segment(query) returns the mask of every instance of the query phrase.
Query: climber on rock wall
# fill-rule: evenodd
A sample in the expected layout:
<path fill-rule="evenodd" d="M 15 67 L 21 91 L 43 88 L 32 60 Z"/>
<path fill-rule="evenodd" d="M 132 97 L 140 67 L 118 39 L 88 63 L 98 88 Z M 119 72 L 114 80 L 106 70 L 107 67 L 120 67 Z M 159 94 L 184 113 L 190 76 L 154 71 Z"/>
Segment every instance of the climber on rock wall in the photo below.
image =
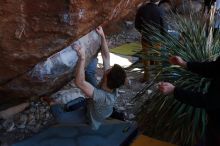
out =
<path fill-rule="evenodd" d="M 74 47 L 78 55 L 78 61 L 76 71 L 76 77 L 75 82 L 76 86 L 82 90 L 86 96 L 86 106 L 72 111 L 66 112 L 64 110 L 60 104 L 53 101 L 48 101 L 51 106 L 51 110 L 56 119 L 60 123 L 72 123 L 80 124 L 84 123 L 91 125 L 92 129 L 97 130 L 102 123 L 105 119 L 111 115 L 113 111 L 113 107 L 116 100 L 116 89 L 125 83 L 126 79 L 126 72 L 121 66 L 116 64 L 112 67 L 110 67 L 110 56 L 109 51 L 105 37 L 102 27 L 98 27 L 96 30 L 99 35 L 100 35 L 101 39 L 101 54 L 103 59 L 104 73 L 103 77 L 99 84 L 97 85 L 96 81 L 91 82 L 91 78 L 86 80 L 85 77 L 85 50 L 82 46 L 76 45 Z M 92 75 L 86 77 L 92 77 Z"/>
<path fill-rule="evenodd" d="M 85 66 L 85 52 L 84 48 L 80 47 L 76 47 L 76 51 L 77 51 L 79 57 L 78 64 L 76 71 L 76 85 L 86 94 L 88 98 L 87 105 L 87 114 L 89 121 L 89 122 L 94 129 L 99 129 L 97 128 L 101 125 L 102 121 L 111 115 L 113 111 L 113 107 L 116 100 L 116 88 L 117 88 L 124 84 L 126 79 L 126 73 L 124 69 L 119 65 L 116 64 L 112 67 L 110 67 L 110 56 L 109 51 L 105 37 L 102 27 L 98 27 L 96 30 L 97 32 L 101 37 L 101 54 L 103 59 L 104 73 L 103 77 L 99 85 L 93 85 L 85 80 L 84 68 Z"/>

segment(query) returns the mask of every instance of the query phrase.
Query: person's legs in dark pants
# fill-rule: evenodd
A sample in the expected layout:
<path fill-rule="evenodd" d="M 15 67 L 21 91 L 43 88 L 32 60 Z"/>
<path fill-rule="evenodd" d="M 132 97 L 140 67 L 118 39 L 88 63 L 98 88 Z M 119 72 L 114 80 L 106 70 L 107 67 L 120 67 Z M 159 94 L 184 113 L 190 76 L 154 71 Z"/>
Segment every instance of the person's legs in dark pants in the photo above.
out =
<path fill-rule="evenodd" d="M 97 86 L 97 80 L 95 76 L 97 67 L 98 59 L 96 58 L 92 58 L 90 61 L 90 62 L 87 67 L 85 71 L 85 73 L 86 81 L 87 81 L 95 87 Z"/>
<path fill-rule="evenodd" d="M 86 114 L 86 110 L 85 108 L 81 108 L 78 110 L 71 111 L 69 112 L 65 112 L 63 108 L 60 104 L 53 104 L 55 105 L 51 105 L 51 109 L 52 113 L 57 121 L 58 123 L 63 124 L 86 124 L 87 122 Z"/>
<path fill-rule="evenodd" d="M 68 111 L 72 111 L 77 110 L 81 108 L 85 108 L 86 106 L 86 101 L 84 97 L 79 97 L 67 103 L 65 109 Z"/>
<path fill-rule="evenodd" d="M 149 72 L 149 67 L 151 62 L 145 58 L 142 58 L 143 67 L 144 71 L 143 79 L 142 80 L 143 82 L 148 81 L 150 77 Z M 149 55 L 148 52 L 149 47 L 150 49 L 150 44 L 146 41 L 143 39 L 142 40 L 142 50 L 144 55 L 147 55 L 145 57 Z"/>

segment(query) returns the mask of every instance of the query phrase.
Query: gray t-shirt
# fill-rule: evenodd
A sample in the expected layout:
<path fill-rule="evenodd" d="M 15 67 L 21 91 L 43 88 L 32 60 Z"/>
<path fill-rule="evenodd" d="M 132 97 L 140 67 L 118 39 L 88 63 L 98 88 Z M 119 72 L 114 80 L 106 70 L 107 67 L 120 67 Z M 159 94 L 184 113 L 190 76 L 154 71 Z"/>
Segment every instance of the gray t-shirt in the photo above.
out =
<path fill-rule="evenodd" d="M 100 89 L 94 88 L 92 99 L 88 101 L 87 108 L 87 114 L 89 121 L 90 124 L 94 130 L 98 129 L 101 124 L 103 121 L 105 119 L 111 115 L 112 113 L 114 104 L 116 100 L 116 96 L 115 92 L 111 93 L 105 91 Z"/>

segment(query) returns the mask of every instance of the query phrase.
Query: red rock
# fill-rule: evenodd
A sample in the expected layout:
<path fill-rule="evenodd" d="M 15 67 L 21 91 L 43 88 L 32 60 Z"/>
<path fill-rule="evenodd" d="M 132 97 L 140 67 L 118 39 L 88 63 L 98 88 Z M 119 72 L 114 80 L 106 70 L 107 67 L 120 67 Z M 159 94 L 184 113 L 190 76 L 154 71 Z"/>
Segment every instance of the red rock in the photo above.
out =
<path fill-rule="evenodd" d="M 50 56 L 58 52 L 66 47 L 79 38 L 83 36 L 101 24 L 107 24 L 120 19 L 130 12 L 130 10 L 135 10 L 136 6 L 143 0 L 64 0 L 66 1 L 58 0 L 0 0 L 0 63 L 1 61 L 0 70 L 0 109 L 6 104 L 18 103 L 26 99 L 31 96 L 37 95 L 38 96 L 45 94 L 51 93 L 60 88 L 73 77 L 72 72 L 64 72 L 55 77 L 51 78 L 51 76 L 47 79 L 41 80 L 38 75 L 35 78 L 32 73 L 35 66 L 40 62 L 45 60 Z M 89 48 L 88 61 L 91 55 L 96 53 L 98 49 Z"/>

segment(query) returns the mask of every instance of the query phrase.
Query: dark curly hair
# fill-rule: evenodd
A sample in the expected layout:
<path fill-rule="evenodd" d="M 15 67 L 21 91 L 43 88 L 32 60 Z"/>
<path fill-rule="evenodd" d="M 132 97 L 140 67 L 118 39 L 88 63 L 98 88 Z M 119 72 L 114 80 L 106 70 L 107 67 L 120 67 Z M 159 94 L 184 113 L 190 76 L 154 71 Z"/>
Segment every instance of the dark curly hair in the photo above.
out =
<path fill-rule="evenodd" d="M 125 71 L 120 65 L 116 64 L 114 64 L 114 65 L 111 69 L 107 75 L 107 87 L 111 89 L 115 89 L 119 87 L 125 83 L 126 76 L 126 72 Z"/>

